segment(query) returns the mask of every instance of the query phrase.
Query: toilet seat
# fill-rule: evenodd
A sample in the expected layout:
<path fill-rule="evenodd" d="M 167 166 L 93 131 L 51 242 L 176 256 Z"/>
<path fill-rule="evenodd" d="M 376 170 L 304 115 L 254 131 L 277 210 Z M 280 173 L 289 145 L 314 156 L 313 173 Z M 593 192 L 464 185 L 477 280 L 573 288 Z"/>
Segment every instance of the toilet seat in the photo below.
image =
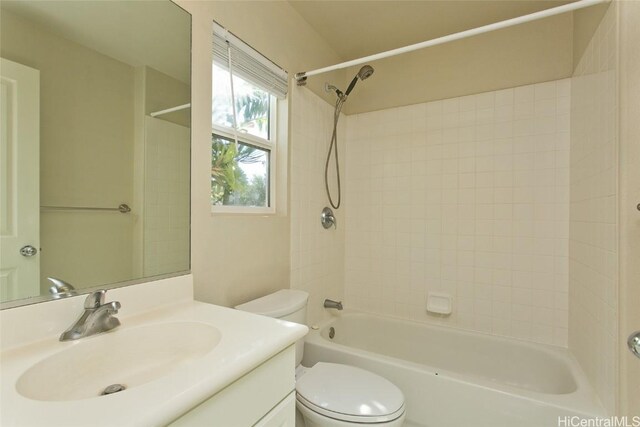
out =
<path fill-rule="evenodd" d="M 404 397 L 401 391 L 393 384 L 384 378 L 365 370 L 347 365 L 320 362 L 305 371 L 296 382 L 296 397 L 299 404 L 316 413 L 337 420 L 365 424 L 390 422 L 402 416 L 405 410 Z"/>

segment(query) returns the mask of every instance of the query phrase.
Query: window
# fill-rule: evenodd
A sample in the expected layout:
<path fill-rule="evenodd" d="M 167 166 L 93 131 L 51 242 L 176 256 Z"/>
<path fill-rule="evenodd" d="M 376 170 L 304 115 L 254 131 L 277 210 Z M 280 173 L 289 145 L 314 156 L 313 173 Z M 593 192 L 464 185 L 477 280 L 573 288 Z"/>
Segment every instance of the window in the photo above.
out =
<path fill-rule="evenodd" d="M 215 25 L 214 30 L 214 49 L 212 108 L 211 169 L 211 203 L 213 212 L 254 213 L 275 213 L 275 166 L 277 149 L 275 124 L 278 96 L 283 97 L 282 80 L 284 76 L 284 95 L 286 95 L 286 73 L 229 33 Z"/>
<path fill-rule="evenodd" d="M 229 206 L 272 208 L 271 188 L 274 184 L 272 160 L 275 156 L 275 111 L 276 101 L 274 96 L 237 76 L 233 76 L 237 123 L 235 129 L 231 92 L 230 76 L 228 71 L 214 64 L 213 104 L 212 117 L 213 126 L 212 137 L 211 190 L 211 202 L 214 207 Z"/>

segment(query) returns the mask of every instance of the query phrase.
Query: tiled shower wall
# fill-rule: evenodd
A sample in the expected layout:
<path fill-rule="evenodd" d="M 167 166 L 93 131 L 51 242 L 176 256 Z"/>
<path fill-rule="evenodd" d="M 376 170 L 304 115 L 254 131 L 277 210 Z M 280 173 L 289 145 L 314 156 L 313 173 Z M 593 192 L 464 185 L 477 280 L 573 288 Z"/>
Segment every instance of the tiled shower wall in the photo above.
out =
<path fill-rule="evenodd" d="M 618 148 L 617 73 L 617 4 L 613 1 L 574 72 L 571 97 L 572 103 L 570 192 L 571 198 L 569 262 L 570 286 L 569 347 L 580 363 L 605 405 L 612 413 L 615 409 L 617 389 L 618 282 L 617 207 Z"/>
<path fill-rule="evenodd" d="M 189 241 L 190 218 L 189 200 L 190 166 L 189 128 L 184 127 L 164 120 L 148 117 L 145 121 L 144 183 L 145 190 L 143 232 L 143 276 L 148 277 L 178 271 L 185 271 L 189 269 Z"/>
<path fill-rule="evenodd" d="M 292 117 L 291 124 L 290 169 L 291 261 L 290 288 L 308 291 L 310 295 L 307 318 L 309 325 L 316 324 L 331 315 L 322 305 L 325 298 L 340 300 L 343 295 L 344 261 L 344 205 L 334 213 L 337 219 L 337 229 L 323 230 L 320 221 L 320 215 L 323 208 L 328 205 L 324 182 L 324 167 L 333 125 L 333 107 L 307 89 L 294 87 L 290 93 Z M 343 182 L 344 186 L 345 134 L 344 130 L 345 116 L 340 121 L 338 136 Z M 335 190 L 335 179 L 329 181 Z"/>
<path fill-rule="evenodd" d="M 423 322 L 430 322 L 550 344 L 567 346 L 568 308 L 569 169 L 570 79 L 356 115 L 347 117 L 347 210 L 345 274 L 345 297 L 348 307 Z M 454 299 L 453 313 L 447 317 L 426 313 L 426 298 L 429 291 L 449 293 Z"/>

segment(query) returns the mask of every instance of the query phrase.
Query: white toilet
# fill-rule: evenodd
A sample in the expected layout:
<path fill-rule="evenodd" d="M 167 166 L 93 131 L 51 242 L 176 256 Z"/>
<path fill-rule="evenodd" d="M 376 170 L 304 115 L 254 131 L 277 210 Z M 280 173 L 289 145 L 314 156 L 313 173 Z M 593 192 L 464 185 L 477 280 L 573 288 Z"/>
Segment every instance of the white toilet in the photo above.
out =
<path fill-rule="evenodd" d="M 320 362 L 310 368 L 306 368 L 301 365 L 304 348 L 304 340 L 296 342 L 296 406 L 304 418 L 306 427 L 332 427 L 361 426 L 365 424 L 373 424 L 377 427 L 401 427 L 405 417 L 404 395 L 396 386 L 386 379 L 368 371 L 348 365 Z M 306 310 L 308 293 L 298 290 L 285 289 L 234 307 L 237 309 L 302 324 L 306 324 Z"/>

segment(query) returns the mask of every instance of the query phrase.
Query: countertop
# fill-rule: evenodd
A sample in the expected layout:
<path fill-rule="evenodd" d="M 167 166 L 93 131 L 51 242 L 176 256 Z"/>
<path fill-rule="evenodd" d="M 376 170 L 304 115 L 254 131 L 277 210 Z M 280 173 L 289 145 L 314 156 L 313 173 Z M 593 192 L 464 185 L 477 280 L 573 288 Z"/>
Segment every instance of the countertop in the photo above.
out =
<path fill-rule="evenodd" d="M 184 301 L 175 304 L 162 306 L 142 313 L 119 317 L 123 325 L 107 334 L 116 334 L 126 329 L 152 324 L 176 322 L 202 322 L 216 327 L 221 333 L 220 341 L 210 352 L 199 358 L 177 366 L 164 376 L 116 394 L 69 401 L 39 401 L 24 397 L 14 388 L 18 378 L 27 370 L 38 362 L 85 340 L 100 339 L 100 335 L 72 342 L 60 342 L 57 335 L 6 350 L 0 353 L 0 426 L 25 426 L 149 426 L 166 425 L 303 337 L 308 331 L 306 326 L 194 301 Z"/>

